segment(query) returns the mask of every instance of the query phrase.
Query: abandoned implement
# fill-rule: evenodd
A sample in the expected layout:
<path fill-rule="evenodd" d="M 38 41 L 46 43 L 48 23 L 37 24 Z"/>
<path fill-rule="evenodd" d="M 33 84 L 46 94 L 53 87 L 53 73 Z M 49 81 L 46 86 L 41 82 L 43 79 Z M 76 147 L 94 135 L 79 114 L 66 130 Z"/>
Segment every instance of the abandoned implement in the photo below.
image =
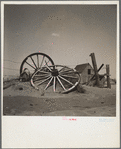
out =
<path fill-rule="evenodd" d="M 80 80 L 80 76 L 78 72 L 74 69 L 70 68 L 66 66 L 60 65 L 54 65 L 54 63 L 52 59 L 47 55 L 42 53 L 34 53 L 25 58 L 21 65 L 20 69 L 20 73 L 27 67 L 27 69 L 29 69 L 31 75 L 30 80 L 31 84 L 35 89 L 39 90 L 43 89 L 44 90 L 50 89 L 50 91 L 52 91 L 62 93 L 66 93 L 71 91 L 79 84 Z M 40 61 L 41 59 L 41 63 Z"/>
<path fill-rule="evenodd" d="M 35 72 L 32 76 L 31 79 L 31 83 L 34 88 L 38 90 L 39 90 L 39 86 L 41 85 L 40 89 L 41 88 L 43 88 L 45 90 L 50 87 L 51 87 L 54 92 L 57 92 L 66 93 L 72 90 L 77 86 L 80 81 L 80 75 L 73 69 L 66 66 L 58 65 L 49 66 L 45 65 L 47 66 L 43 67 Z"/>

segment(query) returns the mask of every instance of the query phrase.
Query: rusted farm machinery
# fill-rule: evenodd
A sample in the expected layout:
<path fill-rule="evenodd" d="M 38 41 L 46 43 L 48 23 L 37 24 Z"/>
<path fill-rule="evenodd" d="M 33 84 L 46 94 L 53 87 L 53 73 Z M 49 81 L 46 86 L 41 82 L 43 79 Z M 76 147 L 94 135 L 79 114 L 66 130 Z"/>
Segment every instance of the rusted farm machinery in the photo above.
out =
<path fill-rule="evenodd" d="M 30 74 L 30 78 L 29 80 L 31 84 L 34 88 L 38 90 L 41 89 L 46 90 L 51 87 L 51 89 L 55 92 L 66 93 L 73 90 L 79 83 L 80 81 L 80 76 L 78 72 L 74 69 L 70 68 L 66 66 L 60 65 L 55 65 L 52 59 L 47 55 L 43 53 L 34 53 L 32 54 L 31 54 L 24 59 L 20 67 L 20 76 L 24 71 L 25 69 L 29 70 Z"/>

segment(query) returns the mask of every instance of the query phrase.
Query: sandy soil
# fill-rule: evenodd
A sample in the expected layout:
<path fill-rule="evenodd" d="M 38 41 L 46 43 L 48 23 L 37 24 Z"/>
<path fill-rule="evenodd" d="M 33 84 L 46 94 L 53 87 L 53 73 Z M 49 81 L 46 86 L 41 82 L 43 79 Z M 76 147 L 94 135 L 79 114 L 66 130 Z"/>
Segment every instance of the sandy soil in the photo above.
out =
<path fill-rule="evenodd" d="M 112 85 L 110 89 L 85 86 L 82 87 L 87 91 L 84 93 L 80 93 L 76 90 L 67 94 L 53 93 L 51 88 L 44 92 L 43 90 L 38 91 L 33 88 L 30 84 L 29 82 L 28 82 L 11 81 L 4 84 L 3 97 L 3 115 L 34 116 L 116 116 L 116 85 Z"/>

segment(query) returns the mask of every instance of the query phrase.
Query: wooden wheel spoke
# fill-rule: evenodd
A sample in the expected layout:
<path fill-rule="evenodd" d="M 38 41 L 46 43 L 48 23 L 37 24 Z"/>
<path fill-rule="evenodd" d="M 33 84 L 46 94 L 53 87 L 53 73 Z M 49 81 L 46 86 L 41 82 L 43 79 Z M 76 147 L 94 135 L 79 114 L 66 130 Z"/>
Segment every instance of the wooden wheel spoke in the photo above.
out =
<path fill-rule="evenodd" d="M 51 76 L 47 74 L 41 75 L 37 75 L 37 74 L 33 76 L 38 77 L 42 77 Z"/>
<path fill-rule="evenodd" d="M 66 91 L 65 87 L 64 86 L 60 80 L 58 76 L 57 78 L 58 80 L 63 89 Z"/>
<path fill-rule="evenodd" d="M 38 86 L 42 84 L 51 78 L 51 76 L 41 82 L 36 85 Z"/>
<path fill-rule="evenodd" d="M 46 56 L 43 56 L 40 63 L 40 59 L 39 56 L 38 54 L 35 62 L 37 61 L 36 65 L 38 68 L 38 66 L 42 67 L 40 68 L 32 75 L 31 80 L 31 85 L 36 89 L 43 88 L 45 90 L 49 88 L 52 88 L 53 92 L 56 92 L 56 89 L 59 92 L 63 93 L 67 93 L 71 91 L 79 84 L 80 80 L 80 76 L 77 71 L 72 68 L 68 68 L 67 66 L 58 65 L 54 65 L 54 64 L 50 66 L 48 62 L 50 61 L 51 63 L 51 59 L 47 59 Z M 34 65 L 34 67 L 30 64 L 28 63 L 31 67 L 35 69 L 36 68 Z M 34 57 L 33 60 L 35 60 Z"/>
<path fill-rule="evenodd" d="M 70 78 L 77 79 L 78 79 L 78 77 L 65 75 L 59 75 L 61 76 Z"/>
<path fill-rule="evenodd" d="M 39 57 L 37 53 L 37 57 L 38 69 L 39 67 Z"/>
<path fill-rule="evenodd" d="M 27 68 L 33 76 L 34 71 L 33 73 L 33 70 L 39 70 L 37 69 L 43 67 L 43 66 L 45 62 L 44 63 L 45 58 L 48 63 L 48 66 L 52 65 L 53 67 L 54 63 L 53 60 L 47 55 L 44 53 L 36 52 L 38 53 L 33 53 L 27 56 L 22 62 L 20 68 L 20 75 L 22 73 L 24 68 Z"/>
<path fill-rule="evenodd" d="M 56 77 L 54 77 L 53 89 L 55 93 L 56 87 Z"/>
<path fill-rule="evenodd" d="M 61 76 L 59 76 L 61 79 L 67 82 L 72 85 L 74 85 L 74 84 Z"/>
<path fill-rule="evenodd" d="M 44 60 L 45 56 L 43 56 L 42 61 L 40 65 L 40 69 L 42 65 Z"/>
<path fill-rule="evenodd" d="M 46 65 L 44 66 L 48 68 L 50 72 L 52 71 L 49 67 L 46 61 L 45 60 Z"/>
<path fill-rule="evenodd" d="M 70 73 L 74 72 L 72 69 L 71 70 L 67 70 L 60 72 L 60 74 L 63 73 Z"/>
<path fill-rule="evenodd" d="M 47 72 L 39 70 L 38 71 L 38 72 L 46 74 L 49 74 L 51 72 Z"/>
<path fill-rule="evenodd" d="M 31 59 L 37 70 L 37 66 L 34 61 L 32 57 L 30 56 Z"/>
<path fill-rule="evenodd" d="M 65 68 L 67 67 L 64 67 L 62 68 L 57 72 L 60 72 Z"/>
<path fill-rule="evenodd" d="M 33 82 L 39 81 L 47 78 L 51 76 L 50 75 L 48 76 L 43 77 L 36 79 L 34 79 Z"/>
<path fill-rule="evenodd" d="M 65 73 L 60 73 L 60 75 L 71 74 L 75 72 L 63 72 Z"/>
<path fill-rule="evenodd" d="M 53 79 L 53 77 L 52 77 L 46 86 L 44 90 L 46 90 L 49 86 Z"/>
<path fill-rule="evenodd" d="M 30 64 L 26 61 L 25 63 L 26 63 L 31 67 L 36 70 L 36 68 L 35 68 Z"/>
<path fill-rule="evenodd" d="M 48 62 L 45 61 L 47 65 L 48 65 L 48 64 L 50 60 L 48 60 Z"/>

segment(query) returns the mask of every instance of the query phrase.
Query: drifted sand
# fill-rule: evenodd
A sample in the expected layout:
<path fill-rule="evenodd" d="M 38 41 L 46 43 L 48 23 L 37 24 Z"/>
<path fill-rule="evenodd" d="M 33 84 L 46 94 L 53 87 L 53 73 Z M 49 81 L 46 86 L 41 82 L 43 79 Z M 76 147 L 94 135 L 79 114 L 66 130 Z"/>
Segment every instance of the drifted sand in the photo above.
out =
<path fill-rule="evenodd" d="M 76 91 L 76 90 L 67 94 L 53 93 L 51 89 L 46 90 L 48 91 L 43 92 L 43 90 L 38 91 L 33 88 L 30 84 L 29 82 L 24 82 L 26 83 L 16 81 L 11 83 L 11 86 L 7 84 L 9 87 L 3 90 L 3 115 L 34 116 L 116 116 L 116 85 L 111 85 L 111 89 L 105 88 L 99 88 L 95 87 L 83 86 L 83 88 L 87 91 L 84 93 L 80 93 Z"/>

